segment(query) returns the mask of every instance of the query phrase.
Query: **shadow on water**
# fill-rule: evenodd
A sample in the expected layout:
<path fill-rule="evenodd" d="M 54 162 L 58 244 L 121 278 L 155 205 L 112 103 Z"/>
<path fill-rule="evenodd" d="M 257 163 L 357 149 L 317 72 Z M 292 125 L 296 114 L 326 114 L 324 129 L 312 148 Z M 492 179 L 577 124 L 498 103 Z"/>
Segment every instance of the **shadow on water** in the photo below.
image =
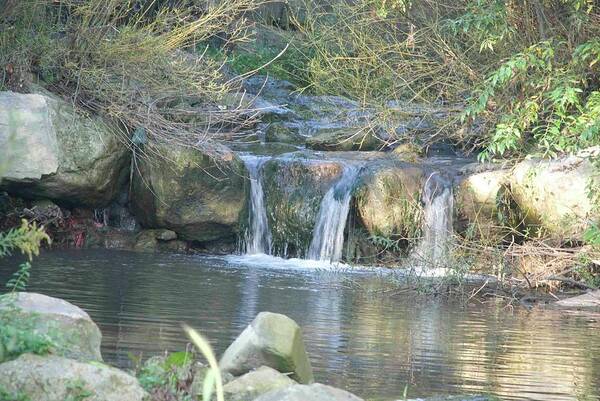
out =
<path fill-rule="evenodd" d="M 496 305 L 462 305 L 449 302 L 424 301 L 410 293 L 391 297 L 383 291 L 366 292 L 356 288 L 381 286 L 381 276 L 367 273 L 327 272 L 308 269 L 273 269 L 229 263 L 219 258 L 142 254 L 104 251 L 48 251 L 35 261 L 29 290 L 63 298 L 85 309 L 99 325 L 103 333 L 103 353 L 105 360 L 121 367 L 130 367 L 129 353 L 148 357 L 166 350 L 179 350 L 185 348 L 186 340 L 180 329 L 180 322 L 187 322 L 211 339 L 216 350 L 221 353 L 258 312 L 266 310 L 287 314 L 302 326 L 317 380 L 346 389 L 366 398 L 388 400 L 401 398 L 407 384 L 410 397 L 447 393 L 467 393 L 490 392 L 508 400 L 597 400 L 600 394 L 600 316 L 570 315 L 555 311 L 511 311 Z M 16 265 L 15 259 L 0 260 L 0 282 L 5 282 Z"/>

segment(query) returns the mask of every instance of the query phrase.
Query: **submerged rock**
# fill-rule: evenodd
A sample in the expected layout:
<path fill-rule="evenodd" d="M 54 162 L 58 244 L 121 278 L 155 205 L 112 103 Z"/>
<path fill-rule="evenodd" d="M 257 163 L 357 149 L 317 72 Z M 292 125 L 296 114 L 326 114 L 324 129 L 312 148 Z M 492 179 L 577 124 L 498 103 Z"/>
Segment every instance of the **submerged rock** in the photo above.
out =
<path fill-rule="evenodd" d="M 147 398 L 147 394 L 140 386 L 135 378 L 119 370 L 100 363 L 84 363 L 57 356 L 48 356 L 42 357 L 30 354 L 24 354 L 15 360 L 0 364 L 0 389 L 9 394 L 14 395 L 16 399 L 25 399 L 39 401 L 56 401 L 75 400 L 98 401 L 141 401 Z"/>
<path fill-rule="evenodd" d="M 261 366 L 261 367 L 231 381 L 224 385 L 224 395 L 226 400 L 231 401 L 252 401 L 261 395 L 271 391 L 291 386 L 297 384 L 296 382 L 285 375 L 267 366 Z"/>
<path fill-rule="evenodd" d="M 600 219 L 600 209 L 599 200 L 592 195 L 600 182 L 600 169 L 595 165 L 590 157 L 570 156 L 554 160 L 538 160 L 534 159 L 524 160 L 515 166 L 510 178 L 511 193 L 516 203 L 524 216 L 526 223 L 533 228 L 538 228 L 545 234 L 557 240 L 567 241 L 571 240 L 580 241 L 585 230 L 593 223 L 598 223 Z"/>
<path fill-rule="evenodd" d="M 87 313 L 78 307 L 64 300 L 50 297 L 41 294 L 20 292 L 13 294 L 6 294 L 0 298 L 0 324 L 5 325 L 9 324 L 19 329 L 45 336 L 51 340 L 55 347 L 54 352 L 59 355 L 85 361 L 92 360 L 101 362 L 102 358 L 100 351 L 101 339 L 101 333 L 96 324 L 92 321 Z"/>
<path fill-rule="evenodd" d="M 267 312 L 261 312 L 256 317 L 227 349 L 221 358 L 220 365 L 221 369 L 236 376 L 244 374 L 264 365 L 275 369 L 282 373 L 290 373 L 290 377 L 300 383 L 310 383 L 314 381 L 311 365 L 306 352 L 300 327 L 291 319 L 284 315 Z"/>
<path fill-rule="evenodd" d="M 7 154 L 2 155 L 2 162 L 7 164 L 1 186 L 14 194 L 26 197 L 42 197 L 70 205 L 83 205 L 91 207 L 99 207 L 107 205 L 116 195 L 123 180 L 125 168 L 128 164 L 129 152 L 123 141 L 125 134 L 116 126 L 97 116 L 83 114 L 75 110 L 72 105 L 49 93 L 39 94 L 21 94 L 10 92 L 0 92 L 0 149 Z"/>
<path fill-rule="evenodd" d="M 242 161 L 228 149 L 220 148 L 211 156 L 198 150 L 171 145 L 157 147 L 156 151 L 160 156 L 149 155 L 137 161 L 139 169 L 134 175 L 132 201 L 132 207 L 136 216 L 146 228 L 166 228 L 176 232 L 180 238 L 189 240 L 208 241 L 220 239 L 233 240 L 240 231 L 245 216 L 246 198 L 248 184 L 247 173 Z"/>
<path fill-rule="evenodd" d="M 362 399 L 346 391 L 322 384 L 315 383 L 310 385 L 300 385 L 300 384 L 269 392 L 255 399 L 255 401 L 341 401 L 362 401 Z"/>

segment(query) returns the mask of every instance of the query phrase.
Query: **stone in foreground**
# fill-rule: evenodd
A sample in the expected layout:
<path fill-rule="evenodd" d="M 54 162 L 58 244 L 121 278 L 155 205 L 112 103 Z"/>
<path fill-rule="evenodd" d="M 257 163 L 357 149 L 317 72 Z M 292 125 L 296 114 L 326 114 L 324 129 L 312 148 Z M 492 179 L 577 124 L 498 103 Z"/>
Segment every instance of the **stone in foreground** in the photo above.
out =
<path fill-rule="evenodd" d="M 56 346 L 54 352 L 60 355 L 79 360 L 88 361 L 101 361 L 102 357 L 100 352 L 101 338 L 101 333 L 99 329 L 86 312 L 74 305 L 64 300 L 50 297 L 41 294 L 20 292 L 22 293 L 8 294 L 0 297 L 0 324 L 7 324 L 8 318 L 12 324 L 27 330 L 32 330 L 39 334 L 48 336 Z"/>
<path fill-rule="evenodd" d="M 297 383 L 285 375 L 267 366 L 263 366 L 255 370 L 250 372 L 224 385 L 224 395 L 226 400 L 231 401 L 252 401 L 259 396 L 268 392 L 288 387 L 297 384 Z"/>
<path fill-rule="evenodd" d="M 70 400 L 103 401 L 142 401 L 147 395 L 135 378 L 117 369 L 98 363 L 84 363 L 57 356 L 50 356 L 42 357 L 30 354 L 24 354 L 15 360 L 0 364 L 0 388 L 9 394 L 37 401 L 61 401 Z"/>
<path fill-rule="evenodd" d="M 223 355 L 220 364 L 221 369 L 236 376 L 244 374 L 263 365 L 268 366 L 282 373 L 290 373 L 290 377 L 300 383 L 310 383 L 314 381 L 312 370 L 305 348 L 300 327 L 291 319 L 285 315 L 268 312 L 261 312 L 227 349 Z"/>
<path fill-rule="evenodd" d="M 281 389 L 272 391 L 257 398 L 253 401 L 338 401 L 362 401 L 362 399 L 346 391 L 322 384 L 312 384 L 310 385 L 296 385 Z"/>

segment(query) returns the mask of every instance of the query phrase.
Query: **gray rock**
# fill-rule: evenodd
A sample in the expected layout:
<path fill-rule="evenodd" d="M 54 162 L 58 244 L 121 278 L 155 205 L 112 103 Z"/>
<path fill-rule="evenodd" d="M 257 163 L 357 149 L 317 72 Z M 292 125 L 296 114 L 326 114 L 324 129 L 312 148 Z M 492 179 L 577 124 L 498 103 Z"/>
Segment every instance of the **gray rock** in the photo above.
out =
<path fill-rule="evenodd" d="M 0 297 L 0 324 L 6 324 L 10 321 L 11 325 L 34 331 L 39 334 L 48 336 L 56 346 L 55 353 L 70 358 L 87 361 L 92 360 L 101 362 L 102 358 L 100 351 L 101 339 L 101 333 L 99 329 L 86 312 L 76 306 L 61 299 L 49 297 L 41 294 L 20 292 L 22 293 L 7 294 Z"/>
<path fill-rule="evenodd" d="M 128 164 L 129 151 L 122 141 L 124 135 L 119 128 L 97 116 L 85 115 L 75 110 L 72 105 L 49 93 L 39 94 L 21 94 L 10 92 L 0 92 L 0 149 L 7 151 L 7 159 L 2 154 L 4 174 L 2 186 L 10 192 L 27 197 L 41 197 L 59 201 L 66 204 L 99 207 L 107 205 L 116 195 L 122 180 L 124 169 Z"/>
<path fill-rule="evenodd" d="M 600 185 L 600 170 L 594 165 L 591 157 L 584 156 L 570 156 L 553 160 L 539 160 L 533 159 L 525 160 L 515 166 L 510 177 L 510 185 L 512 196 L 525 218 L 527 224 L 531 227 L 543 230 L 548 236 L 560 240 L 581 240 L 583 234 L 592 222 L 600 222 L 600 209 L 594 200 L 589 195 L 591 187 Z"/>
<path fill-rule="evenodd" d="M 254 401 L 338 401 L 362 401 L 362 399 L 346 391 L 329 386 L 321 384 L 301 385 L 296 385 L 269 392 L 255 399 Z"/>
<path fill-rule="evenodd" d="M 306 139 L 306 145 L 309 149 L 328 151 L 373 151 L 380 150 L 386 146 L 385 141 L 381 140 L 373 130 L 367 127 L 351 127 L 347 128 L 323 129 L 314 136 Z"/>
<path fill-rule="evenodd" d="M 570 309 L 600 309 L 600 289 L 595 291 L 590 292 L 577 296 L 568 298 L 555 302 L 554 306 L 561 308 Z"/>
<path fill-rule="evenodd" d="M 50 356 L 42 357 L 30 354 L 24 354 L 15 360 L 0 364 L 0 388 L 12 395 L 26 396 L 29 400 L 42 401 L 61 401 L 70 400 L 103 401 L 142 401 L 147 395 L 135 378 L 119 370 L 97 362 L 93 363 L 84 363 L 57 356 Z"/>
<path fill-rule="evenodd" d="M 300 383 L 310 383 L 314 381 L 312 369 L 303 341 L 301 330 L 297 323 L 285 315 L 268 312 L 261 312 L 227 349 L 221 358 L 220 366 L 223 371 L 232 373 L 235 377 L 244 374 L 263 365 L 277 370 L 282 373 L 290 373 L 290 377 Z"/>
<path fill-rule="evenodd" d="M 288 387 L 297 384 L 297 383 L 285 375 L 269 367 L 263 366 L 259 368 L 233 380 L 224 385 L 224 395 L 226 400 L 231 401 L 252 401 L 259 396 L 270 391 Z"/>
<path fill-rule="evenodd" d="M 138 161 L 139 170 L 134 176 L 132 188 L 132 210 L 144 227 L 151 228 L 166 228 L 176 232 L 179 238 L 188 240 L 207 241 L 222 239 L 234 239 L 247 215 L 246 210 L 246 194 L 249 184 L 246 171 L 242 161 L 229 150 L 225 148 L 218 148 L 212 156 L 198 150 L 171 145 L 157 147 L 149 156 Z M 161 154 L 160 158 L 151 154 Z"/>

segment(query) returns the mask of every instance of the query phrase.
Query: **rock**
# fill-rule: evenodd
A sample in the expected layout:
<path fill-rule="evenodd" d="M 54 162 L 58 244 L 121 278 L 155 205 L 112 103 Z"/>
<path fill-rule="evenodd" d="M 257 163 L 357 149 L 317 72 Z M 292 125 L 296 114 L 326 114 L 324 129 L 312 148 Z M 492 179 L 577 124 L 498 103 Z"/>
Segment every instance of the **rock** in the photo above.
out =
<path fill-rule="evenodd" d="M 385 141 L 381 140 L 371 129 L 363 127 L 357 128 L 342 128 L 326 129 L 322 130 L 317 134 L 311 137 L 306 140 L 306 146 L 311 149 L 315 150 L 332 151 L 372 151 L 381 150 L 385 145 Z"/>
<path fill-rule="evenodd" d="M 0 323 L 5 324 L 10 323 L 15 326 L 47 336 L 51 339 L 56 348 L 54 352 L 59 355 L 83 361 L 101 361 L 102 357 L 100 352 L 101 338 L 101 333 L 99 329 L 86 312 L 76 306 L 61 299 L 49 297 L 41 294 L 20 292 L 22 293 L 7 294 L 0 297 Z"/>
<path fill-rule="evenodd" d="M 216 148 L 213 157 L 198 150 L 171 145 L 158 147 L 155 151 L 162 156 L 150 156 L 138 160 L 139 172 L 134 175 L 133 185 L 132 210 L 145 228 L 166 228 L 176 232 L 181 239 L 204 241 L 223 239 L 233 241 L 240 230 L 245 217 L 246 195 L 249 184 L 247 173 L 242 161 L 226 148 Z"/>
<path fill-rule="evenodd" d="M 506 169 L 500 169 L 491 171 L 477 172 L 469 175 L 459 183 L 455 196 L 457 211 L 457 225 L 460 232 L 467 233 L 469 237 L 498 243 L 498 239 L 506 234 L 509 221 L 502 218 L 506 213 L 507 189 L 510 171 Z"/>
<path fill-rule="evenodd" d="M 220 365 L 221 369 L 236 376 L 244 374 L 263 365 L 277 370 L 282 373 L 291 373 L 290 377 L 300 383 L 312 383 L 314 379 L 311 366 L 304 345 L 300 327 L 291 319 L 284 315 L 267 312 L 261 312 L 256 317 L 227 349 L 221 358 Z"/>
<path fill-rule="evenodd" d="M 356 190 L 356 203 L 357 213 L 363 225 L 370 234 L 390 238 L 415 238 L 419 236 L 420 232 L 422 215 L 421 194 L 427 175 L 423 169 L 414 165 L 399 163 L 380 166 L 376 165 L 370 166 L 360 178 L 360 182 Z"/>
<path fill-rule="evenodd" d="M 595 290 L 581 295 L 560 300 L 554 303 L 554 306 L 561 308 L 574 309 L 596 309 L 600 308 L 600 290 Z"/>
<path fill-rule="evenodd" d="M 15 360 L 0 364 L 0 388 L 11 394 L 27 397 L 28 400 L 43 401 L 83 400 L 90 401 L 143 401 L 147 395 L 135 378 L 119 370 L 100 363 L 84 363 L 57 356 L 48 356 L 42 357 L 30 354 L 24 354 Z"/>
<path fill-rule="evenodd" d="M 296 382 L 285 375 L 269 367 L 263 366 L 259 368 L 233 380 L 224 385 L 224 395 L 226 400 L 231 401 L 252 401 L 259 396 L 270 391 L 288 387 L 297 384 Z"/>
<path fill-rule="evenodd" d="M 204 382 L 209 371 L 210 371 L 210 367 L 207 366 L 197 361 L 194 370 L 194 375 L 190 389 L 189 393 L 193 396 L 195 401 L 197 399 L 202 400 L 202 397 Z M 229 373 L 225 372 L 221 372 L 221 377 L 223 386 L 224 386 L 236 378 Z M 225 397 L 227 401 L 230 401 L 229 398 Z"/>
<path fill-rule="evenodd" d="M 591 157 L 569 156 L 558 159 L 550 160 L 529 159 L 521 162 L 515 166 L 510 178 L 510 185 L 512 196 L 525 218 L 526 223 L 532 228 L 539 228 L 551 238 L 561 241 L 580 241 L 585 230 L 593 223 L 600 223 L 600 208 L 598 204 L 598 199 L 594 200 L 589 196 L 592 186 L 600 186 L 600 171 L 593 163 Z"/>
<path fill-rule="evenodd" d="M 7 169 L 1 185 L 10 192 L 25 197 L 42 197 L 70 205 L 82 205 L 90 207 L 99 207 L 107 205 L 115 196 L 124 178 L 125 167 L 128 166 L 129 154 L 127 147 L 121 142 L 124 135 L 119 128 L 97 116 L 83 114 L 75 110 L 72 105 L 51 94 L 21 94 L 10 92 L 0 92 L 0 127 L 8 127 L 0 130 L 0 149 L 10 149 Z"/>
<path fill-rule="evenodd" d="M 329 386 L 321 384 L 301 385 L 296 385 L 269 392 L 255 399 L 254 401 L 340 401 L 362 401 L 362 399 L 346 391 Z"/>
<path fill-rule="evenodd" d="M 273 159 L 266 162 L 263 167 L 263 189 L 266 195 L 266 203 L 267 215 L 273 239 L 274 251 L 283 253 L 286 249 L 288 255 L 294 255 L 302 257 L 310 244 L 321 201 L 326 192 L 339 178 L 342 172 L 342 165 L 336 162 L 295 159 Z"/>
<path fill-rule="evenodd" d="M 173 231 L 166 229 L 151 229 L 147 230 L 143 230 L 137 235 L 134 247 L 135 250 L 145 252 L 153 252 L 165 250 L 179 249 L 181 246 L 180 241 L 175 241 L 177 238 L 177 234 Z M 176 245 L 171 245 L 172 241 L 178 244 Z"/>
<path fill-rule="evenodd" d="M 300 124 L 294 123 L 289 123 L 277 122 L 269 125 L 266 130 L 265 137 L 265 142 L 274 142 L 296 144 L 304 143 L 305 139 L 307 139 L 300 134 Z"/>

